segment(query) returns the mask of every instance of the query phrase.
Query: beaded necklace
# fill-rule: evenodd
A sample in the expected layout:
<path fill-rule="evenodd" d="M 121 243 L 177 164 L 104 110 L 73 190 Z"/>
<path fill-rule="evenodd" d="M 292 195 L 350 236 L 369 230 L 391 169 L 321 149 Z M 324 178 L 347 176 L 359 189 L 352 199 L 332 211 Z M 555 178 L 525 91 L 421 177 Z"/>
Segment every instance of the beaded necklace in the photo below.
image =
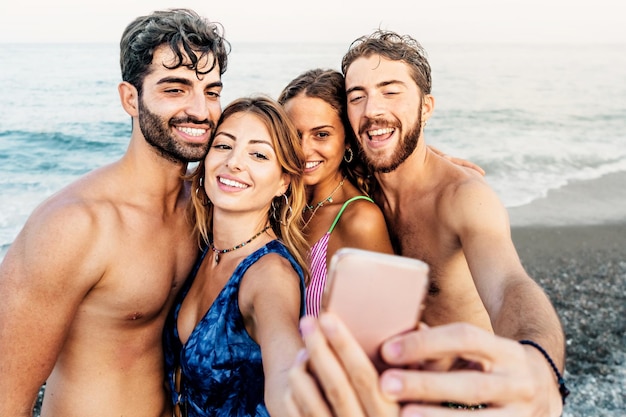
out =
<path fill-rule="evenodd" d="M 308 219 L 303 226 L 303 230 L 307 226 L 319 208 L 323 207 L 327 203 L 333 202 L 333 195 L 342 187 L 344 183 L 345 177 L 341 177 L 343 178 L 333 191 L 325 198 L 320 201 L 315 205 L 311 205 L 305 204 L 305 209 L 304 207 L 303 212 L 307 211 L 312 211 L 311 215 Z"/>
<path fill-rule="evenodd" d="M 217 265 L 220 259 L 220 254 L 231 252 L 240 248 L 248 244 L 258 237 L 266 231 L 272 226 L 268 225 L 263 229 L 246 241 L 235 246 L 231 248 L 225 249 L 216 249 L 212 241 L 210 244 L 210 248 L 214 253 L 214 259 Z"/>

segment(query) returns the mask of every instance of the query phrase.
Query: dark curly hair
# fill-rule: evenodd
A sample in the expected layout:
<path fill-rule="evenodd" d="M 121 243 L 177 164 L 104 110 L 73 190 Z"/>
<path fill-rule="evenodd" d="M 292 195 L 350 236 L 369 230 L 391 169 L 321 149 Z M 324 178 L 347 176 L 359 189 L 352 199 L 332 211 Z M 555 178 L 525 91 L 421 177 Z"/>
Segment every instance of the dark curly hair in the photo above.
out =
<path fill-rule="evenodd" d="M 227 67 L 227 56 L 230 51 L 230 45 L 223 37 L 223 28 L 220 23 L 212 22 L 200 16 L 192 10 L 179 8 L 160 11 L 156 11 L 149 15 L 138 17 L 127 26 L 120 41 L 120 63 L 123 81 L 129 82 L 141 93 L 144 78 L 148 75 L 155 50 L 162 45 L 167 44 L 177 58 L 173 64 L 166 68 L 174 69 L 184 65 L 191 70 L 195 70 L 198 76 L 208 73 L 218 64 L 221 75 L 225 72 Z M 198 63 L 211 54 L 213 58 L 213 63 L 209 69 L 204 72 L 198 71 Z"/>

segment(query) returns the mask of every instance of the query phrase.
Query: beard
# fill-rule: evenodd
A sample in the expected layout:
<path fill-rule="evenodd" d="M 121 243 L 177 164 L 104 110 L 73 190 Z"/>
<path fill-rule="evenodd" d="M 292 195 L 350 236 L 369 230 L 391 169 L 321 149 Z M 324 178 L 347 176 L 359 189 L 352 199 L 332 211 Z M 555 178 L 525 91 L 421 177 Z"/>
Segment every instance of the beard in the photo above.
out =
<path fill-rule="evenodd" d="M 209 148 L 209 141 L 201 144 L 191 143 L 183 143 L 177 140 L 175 136 L 170 133 L 170 127 L 177 124 L 190 123 L 208 125 L 212 132 L 214 129 L 214 123 L 207 119 L 202 121 L 189 118 L 172 118 L 167 122 L 161 117 L 148 109 L 140 95 L 138 103 L 139 117 L 139 122 L 140 128 L 146 140 L 161 156 L 170 161 L 187 163 L 201 161 L 206 155 Z"/>
<path fill-rule="evenodd" d="M 421 108 L 417 115 L 417 119 L 413 126 L 400 138 L 400 142 L 389 158 L 375 158 L 365 153 L 362 146 L 358 147 L 361 158 L 366 164 L 370 172 L 377 173 L 388 173 L 397 169 L 413 152 L 417 146 L 421 131 Z M 391 125 L 384 121 L 373 120 L 361 129 L 362 132 L 367 130 L 367 125 L 375 123 L 379 125 Z M 399 123 L 395 123 L 395 130 L 399 129 Z"/>

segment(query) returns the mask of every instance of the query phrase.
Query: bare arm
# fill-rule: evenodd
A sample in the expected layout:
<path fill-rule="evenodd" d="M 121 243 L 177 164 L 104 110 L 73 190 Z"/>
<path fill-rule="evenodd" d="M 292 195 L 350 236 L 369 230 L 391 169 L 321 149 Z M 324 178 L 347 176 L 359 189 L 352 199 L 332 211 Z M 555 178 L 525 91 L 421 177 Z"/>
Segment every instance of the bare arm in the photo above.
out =
<path fill-rule="evenodd" d="M 563 333 L 558 317 L 547 296 L 538 284 L 528 276 L 521 263 L 511 238 L 508 214 L 493 192 L 484 185 L 478 184 L 461 191 L 455 206 L 463 209 L 455 210 L 456 222 L 454 226 L 457 231 L 476 286 L 490 317 L 496 334 L 516 340 L 531 339 L 545 347 L 556 362 L 562 367 L 564 355 Z"/>
<path fill-rule="evenodd" d="M 455 206 L 463 209 L 455 211 L 455 225 L 473 278 L 481 298 L 489 314 L 494 331 L 497 335 L 516 340 L 529 339 L 543 346 L 562 371 L 564 364 L 564 334 L 558 317 L 549 299 L 539 285 L 526 273 L 520 261 L 511 238 L 508 214 L 493 191 L 484 185 L 475 183 L 460 191 Z M 551 388 L 556 388 L 556 378 L 546 361 L 536 349 L 526 346 L 525 351 L 537 365 L 542 362 L 544 366 L 534 366 L 538 373 L 537 378 L 546 381 L 546 390 L 555 402 L 560 402 L 560 395 Z"/>
<path fill-rule="evenodd" d="M 7 253 L 0 267 L 0 323 L 0 388 L 4 398 L 0 402 L 0 415 L 15 416 L 31 416 L 33 405 L 39 389 L 51 372 L 70 328 L 74 313 L 93 282 L 79 279 L 84 272 L 81 256 L 90 249 L 90 219 L 77 210 L 52 209 L 44 206 L 33 214 Z"/>
<path fill-rule="evenodd" d="M 288 261 L 276 254 L 268 254 L 245 274 L 249 275 L 241 285 L 240 299 L 249 300 L 242 302 L 242 313 L 248 317 L 246 326 L 251 336 L 261 347 L 263 366 L 265 377 L 265 403 L 271 416 L 285 416 L 286 412 L 283 400 L 287 386 L 287 373 L 303 343 L 298 329 L 301 301 L 299 278 Z"/>

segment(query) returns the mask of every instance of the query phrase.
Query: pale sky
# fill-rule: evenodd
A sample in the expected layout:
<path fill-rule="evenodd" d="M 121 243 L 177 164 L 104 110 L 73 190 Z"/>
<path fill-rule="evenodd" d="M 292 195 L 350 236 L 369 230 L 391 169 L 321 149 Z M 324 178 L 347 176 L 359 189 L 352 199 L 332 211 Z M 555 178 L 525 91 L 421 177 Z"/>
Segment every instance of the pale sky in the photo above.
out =
<path fill-rule="evenodd" d="M 409 34 L 422 42 L 515 42 L 540 43 L 626 43 L 626 24 L 623 0 L 402 0 L 311 0 L 304 2 L 296 0 L 198 0 L 176 1 L 152 0 L 49 0 L 38 5 L 26 0 L 5 0 L 0 6 L 0 42 L 117 42 L 125 26 L 135 17 L 159 9 L 174 7 L 189 7 L 212 20 L 222 23 L 226 31 L 226 38 L 232 42 L 262 41 L 329 42 L 348 42 L 379 27 Z"/>

